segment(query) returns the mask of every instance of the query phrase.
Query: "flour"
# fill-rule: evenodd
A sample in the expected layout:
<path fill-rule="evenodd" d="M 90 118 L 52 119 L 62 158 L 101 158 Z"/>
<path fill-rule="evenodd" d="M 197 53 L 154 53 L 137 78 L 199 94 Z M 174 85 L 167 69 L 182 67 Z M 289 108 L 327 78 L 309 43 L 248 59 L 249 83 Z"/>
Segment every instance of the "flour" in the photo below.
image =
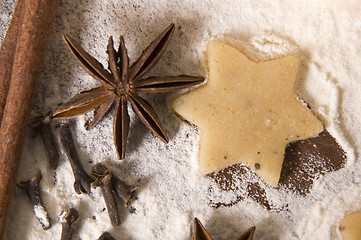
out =
<path fill-rule="evenodd" d="M 39 205 L 35 205 L 33 210 L 40 223 L 42 224 L 44 228 L 49 228 L 50 226 L 50 224 L 47 213 L 43 206 Z"/>
<path fill-rule="evenodd" d="M 82 47 L 107 67 L 106 47 L 109 35 L 113 35 L 117 46 L 119 34 L 124 36 L 131 62 L 135 60 L 146 46 L 167 26 L 173 21 L 176 26 L 175 33 L 163 57 L 149 75 L 166 76 L 185 74 L 207 76 L 205 56 L 206 44 L 210 39 L 220 39 L 231 43 L 255 61 L 268 60 L 290 54 L 297 54 L 301 60 L 300 75 L 296 90 L 297 95 L 305 101 L 347 152 L 349 160 L 345 169 L 320 177 L 306 197 L 298 196 L 284 188 L 279 190 L 266 188 L 267 194 L 276 206 L 288 205 L 288 211 L 269 211 L 246 196 L 244 200 L 231 207 L 212 208 L 209 203 L 210 198 L 222 201 L 234 201 L 234 192 L 225 192 L 219 189 L 210 178 L 199 175 L 197 162 L 199 131 L 178 118 L 171 110 L 168 103 L 173 95 L 144 96 L 154 107 L 170 139 L 168 146 L 159 140 L 146 129 L 132 111 L 127 153 L 125 161 L 119 161 L 113 145 L 112 122 L 113 110 L 93 130 L 85 131 L 84 124 L 91 118 L 91 113 L 79 116 L 70 122 L 79 157 L 86 171 L 90 173 L 93 165 L 99 162 L 113 166 L 113 173 L 131 185 L 141 185 L 127 209 L 120 209 L 122 224 L 115 229 L 111 226 L 100 189 L 92 189 L 91 195 L 77 195 L 73 188 L 74 179 L 69 163 L 62 152 L 57 170 L 53 172 L 48 169 L 42 139 L 29 129 L 20 165 L 17 182 L 32 178 L 40 169 L 43 175 L 40 185 L 43 202 L 51 220 L 52 228 L 44 231 L 32 212 L 31 206 L 23 192 L 19 188 L 15 191 L 8 218 L 5 239 L 60 239 L 61 225 L 57 219 L 62 212 L 74 206 L 80 214 L 81 224 L 73 239 L 96 239 L 106 230 L 117 239 L 180 239 L 191 239 L 194 216 L 198 217 L 214 239 L 236 239 L 251 226 L 256 225 L 255 240 L 330 239 L 340 239 L 338 224 L 343 215 L 361 209 L 361 164 L 359 160 L 361 141 L 361 67 L 361 8 L 357 1 L 266 1 L 238 0 L 228 1 L 196 0 L 174 1 L 163 0 L 153 1 L 84 0 L 80 1 L 62 0 L 51 40 L 32 115 L 43 113 L 55 108 L 80 91 L 100 85 L 78 65 L 62 41 L 61 35 L 68 32 Z M 0 36 L 3 40 L 15 1 L 8 0 L 0 2 Z M 59 129 L 56 122 L 52 125 L 57 137 Z M 244 193 L 240 182 L 239 193 Z"/>

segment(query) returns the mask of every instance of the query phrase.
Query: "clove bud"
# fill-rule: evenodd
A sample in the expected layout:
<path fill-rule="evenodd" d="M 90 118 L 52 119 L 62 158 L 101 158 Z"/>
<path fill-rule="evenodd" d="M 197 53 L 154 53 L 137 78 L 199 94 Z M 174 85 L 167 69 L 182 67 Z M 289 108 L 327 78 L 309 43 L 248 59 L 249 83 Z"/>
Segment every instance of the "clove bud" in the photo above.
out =
<path fill-rule="evenodd" d="M 70 208 L 70 209 L 62 214 L 63 215 L 59 217 L 62 219 L 60 219 L 62 227 L 61 240 L 71 240 L 74 232 L 78 228 L 80 224 L 80 220 L 78 212 L 75 208 Z"/>
<path fill-rule="evenodd" d="M 42 202 L 40 194 L 40 189 L 39 184 L 42 177 L 42 175 L 40 171 L 39 171 L 37 175 L 32 178 L 31 180 L 27 181 L 20 182 L 17 186 L 26 192 L 31 203 L 33 207 L 33 211 L 38 220 L 42 226 L 43 230 L 47 230 L 52 227 L 51 226 L 47 211 L 46 210 Z"/>
<path fill-rule="evenodd" d="M 59 158 L 58 148 L 54 138 L 50 123 L 51 117 L 51 112 L 49 112 L 43 116 L 37 118 L 29 125 L 32 127 L 40 131 L 41 137 L 42 138 L 45 150 L 46 156 L 50 169 L 55 170 L 56 170 L 58 164 Z"/>
<path fill-rule="evenodd" d="M 61 143 L 71 165 L 73 173 L 75 179 L 74 186 L 75 191 L 77 194 L 86 193 L 90 193 L 90 185 L 93 181 L 93 180 L 85 171 L 82 166 L 75 148 L 75 145 L 72 136 L 71 131 L 68 124 L 63 124 L 61 125 L 60 134 L 60 139 Z"/>
<path fill-rule="evenodd" d="M 134 186 L 130 186 L 126 183 L 117 177 L 113 175 L 112 180 L 112 188 L 123 201 L 125 209 L 126 207 L 127 209 L 129 201 L 133 198 L 134 191 L 140 187 L 138 185 Z M 99 176 L 101 176 L 105 173 L 107 169 L 103 164 L 99 163 L 93 167 L 92 173 L 95 178 Z"/>
<path fill-rule="evenodd" d="M 109 168 L 102 175 L 92 174 L 94 175 L 96 180 L 92 184 L 96 187 L 100 187 L 101 191 L 103 195 L 104 199 L 108 212 L 109 217 L 113 226 L 119 226 L 121 222 L 120 221 L 119 213 L 118 210 L 113 193 L 112 186 L 112 177 L 111 168 Z"/>

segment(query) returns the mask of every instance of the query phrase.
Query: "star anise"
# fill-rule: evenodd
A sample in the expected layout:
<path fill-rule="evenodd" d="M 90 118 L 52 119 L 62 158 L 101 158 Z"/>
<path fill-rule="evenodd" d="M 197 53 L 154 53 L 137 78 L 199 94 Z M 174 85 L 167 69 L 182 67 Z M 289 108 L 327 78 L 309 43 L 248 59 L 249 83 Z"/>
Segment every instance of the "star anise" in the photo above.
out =
<path fill-rule="evenodd" d="M 133 110 L 147 127 L 159 138 L 167 144 L 168 138 L 155 112 L 148 102 L 138 95 L 138 93 L 146 92 L 151 93 L 161 93 L 188 87 L 196 85 L 204 81 L 203 77 L 186 76 L 154 77 L 142 78 L 145 74 L 151 70 L 161 57 L 165 50 L 174 31 L 174 24 L 171 24 L 144 50 L 138 60 L 129 67 L 129 61 L 123 37 L 120 35 L 120 42 L 118 51 L 114 50 L 112 37 L 110 37 L 107 49 L 109 57 L 109 68 L 110 72 L 103 67 L 97 60 L 90 55 L 76 42 L 69 35 L 63 35 L 63 38 L 68 47 L 80 64 L 89 74 L 100 82 L 102 86 L 77 94 L 67 102 L 54 111 L 52 118 L 62 118 L 73 117 L 95 109 L 93 119 L 87 128 L 88 130 L 94 127 L 110 110 L 114 104 L 116 108 L 113 127 L 115 146 L 120 159 L 125 158 L 126 144 L 129 127 L 129 117 L 127 107 L 127 101 L 130 102 Z"/>
<path fill-rule="evenodd" d="M 194 220 L 193 239 L 194 240 L 212 240 L 211 236 L 209 234 L 204 227 L 198 218 L 195 218 Z M 240 236 L 237 240 L 252 240 L 255 231 L 255 227 L 250 227 L 245 233 Z"/>

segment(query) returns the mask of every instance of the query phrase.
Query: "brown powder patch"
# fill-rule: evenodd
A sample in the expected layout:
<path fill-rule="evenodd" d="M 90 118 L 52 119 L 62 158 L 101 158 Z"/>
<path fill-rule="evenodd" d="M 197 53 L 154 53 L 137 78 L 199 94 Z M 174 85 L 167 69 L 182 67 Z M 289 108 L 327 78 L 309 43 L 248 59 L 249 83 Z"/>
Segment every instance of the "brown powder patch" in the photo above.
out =
<path fill-rule="evenodd" d="M 285 151 L 285 157 L 279 182 L 276 189 L 285 187 L 291 191 L 302 196 L 306 196 L 310 191 L 313 185 L 314 180 L 321 176 L 338 170 L 344 167 L 347 157 L 345 152 L 332 136 L 325 130 L 316 137 L 294 142 L 288 145 Z M 246 197 L 250 197 L 265 207 L 269 210 L 284 210 L 288 207 L 286 202 L 280 206 L 276 206 L 268 199 L 266 189 L 268 186 L 253 172 L 247 167 L 241 164 L 237 164 L 208 175 L 215 180 L 215 182 L 222 191 L 233 191 L 236 195 L 235 200 L 228 202 L 223 202 L 210 198 L 210 205 L 216 208 L 223 206 L 231 206 L 242 200 Z"/>

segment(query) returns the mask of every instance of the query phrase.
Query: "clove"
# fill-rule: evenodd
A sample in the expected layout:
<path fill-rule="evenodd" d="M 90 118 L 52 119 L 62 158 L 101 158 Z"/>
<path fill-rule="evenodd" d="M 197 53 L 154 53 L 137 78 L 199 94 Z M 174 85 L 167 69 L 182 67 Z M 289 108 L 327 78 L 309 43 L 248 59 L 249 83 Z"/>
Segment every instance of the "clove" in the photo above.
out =
<path fill-rule="evenodd" d="M 60 139 L 61 143 L 71 165 L 73 173 L 75 179 L 74 186 L 75 191 L 77 194 L 86 193 L 90 193 L 90 185 L 93 181 L 92 177 L 89 176 L 85 171 L 82 166 L 78 156 L 72 136 L 71 131 L 68 124 L 63 124 L 61 125 L 60 134 Z"/>
<path fill-rule="evenodd" d="M 55 170 L 56 170 L 58 163 L 59 159 L 59 155 L 58 150 L 51 127 L 50 123 L 51 117 L 51 112 L 49 112 L 43 116 L 37 118 L 29 125 L 32 127 L 40 131 L 41 137 L 42 138 L 45 150 L 46 156 L 50 169 Z"/>
<path fill-rule="evenodd" d="M 71 208 L 63 214 L 62 213 L 61 219 L 60 219 L 62 227 L 61 240 L 71 240 L 73 234 L 80 224 L 80 220 L 78 212 L 75 208 Z"/>
<path fill-rule="evenodd" d="M 40 189 L 39 184 L 42 177 L 42 175 L 40 171 L 39 171 L 37 175 L 32 178 L 31 180 L 27 181 L 20 182 L 17 186 L 26 192 L 31 203 L 33 207 L 33 211 L 36 217 L 44 230 L 48 230 L 51 226 L 47 211 L 46 210 L 42 202 L 40 194 Z"/>
<path fill-rule="evenodd" d="M 108 213 L 112 226 L 119 226 L 121 222 L 120 221 L 118 209 L 115 200 L 112 188 L 112 177 L 111 168 L 108 168 L 102 175 L 94 174 L 94 170 L 92 174 L 94 175 L 96 180 L 92 183 L 96 187 L 100 187 L 101 191 L 103 195 L 104 199 L 108 212 Z"/>
<path fill-rule="evenodd" d="M 118 178 L 115 177 L 115 181 L 113 183 L 113 188 L 115 188 L 115 190 L 118 196 L 123 200 L 124 206 L 126 209 L 128 206 L 129 201 L 133 198 L 134 191 L 139 188 L 139 185 L 131 186 L 130 186 L 123 181 Z"/>
<path fill-rule="evenodd" d="M 105 232 L 97 239 L 100 240 L 114 240 L 116 239 L 112 237 L 110 233 L 106 232 Z"/>
<path fill-rule="evenodd" d="M 123 201 L 125 209 L 126 207 L 127 209 L 129 201 L 133 198 L 134 191 L 140 187 L 138 185 L 134 186 L 130 186 L 126 183 L 117 177 L 113 175 L 112 180 L 112 188 Z M 107 169 L 103 164 L 99 163 L 93 167 L 93 176 L 95 177 L 103 175 L 105 173 Z"/>

